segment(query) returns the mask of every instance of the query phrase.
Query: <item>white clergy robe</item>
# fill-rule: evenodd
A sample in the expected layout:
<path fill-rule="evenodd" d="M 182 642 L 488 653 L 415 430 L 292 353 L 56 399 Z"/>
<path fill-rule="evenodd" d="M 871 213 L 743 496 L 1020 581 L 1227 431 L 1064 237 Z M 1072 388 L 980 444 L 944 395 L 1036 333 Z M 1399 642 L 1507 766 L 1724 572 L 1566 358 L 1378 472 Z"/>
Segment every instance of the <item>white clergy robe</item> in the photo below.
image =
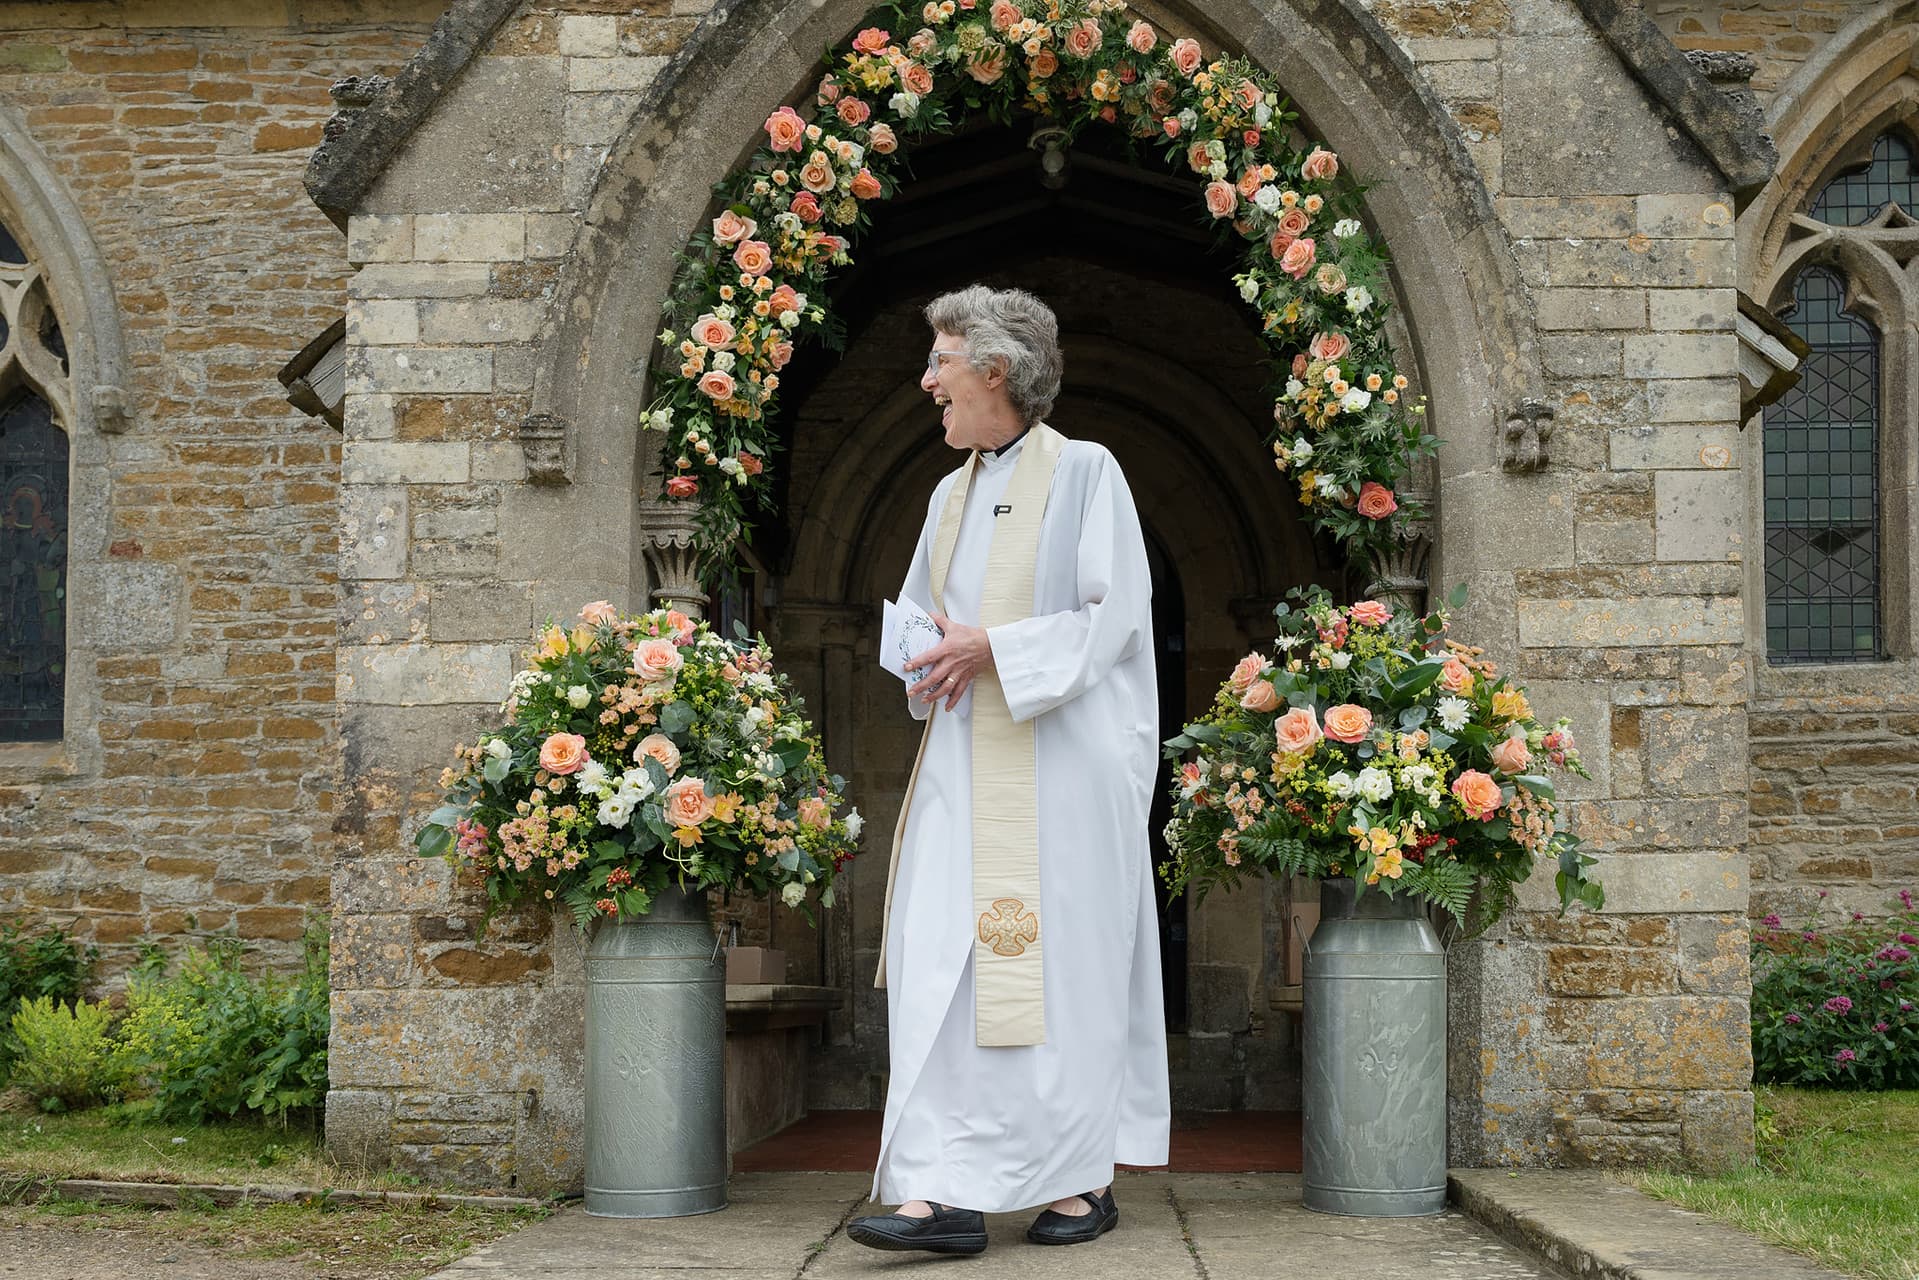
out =
<path fill-rule="evenodd" d="M 894 1204 L 917 1198 L 995 1213 L 1037 1206 L 1109 1184 L 1116 1163 L 1154 1166 L 1167 1162 L 1170 1103 L 1148 814 L 1158 770 L 1158 722 L 1148 562 L 1133 499 L 1111 453 L 1095 443 L 1067 441 L 1054 472 L 1040 532 L 1031 617 L 988 630 L 997 673 L 1014 721 L 1034 720 L 1039 829 L 1040 920 L 1044 921 L 1044 1044 L 980 1048 L 975 1039 L 971 700 L 935 712 L 903 833 L 886 937 L 890 1078 L 873 1199 Z M 986 453 L 968 495 L 944 590 L 944 613 L 954 621 L 976 625 L 994 514 L 1028 436 L 998 457 Z M 931 551 L 940 516 L 961 471 L 938 486 L 902 594 L 931 610 Z M 929 705 L 911 700 L 914 717 L 926 718 Z"/>

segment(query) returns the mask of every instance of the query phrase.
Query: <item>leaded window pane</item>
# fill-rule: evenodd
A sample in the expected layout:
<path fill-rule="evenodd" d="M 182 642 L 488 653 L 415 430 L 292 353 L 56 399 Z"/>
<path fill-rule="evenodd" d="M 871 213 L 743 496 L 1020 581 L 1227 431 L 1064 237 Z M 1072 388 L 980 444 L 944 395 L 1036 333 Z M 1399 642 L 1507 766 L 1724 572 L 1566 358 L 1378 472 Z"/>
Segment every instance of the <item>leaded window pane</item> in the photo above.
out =
<path fill-rule="evenodd" d="M 0 603 L 4 637 L 0 642 L 0 741 L 59 739 L 63 732 L 67 569 L 68 443 L 45 398 L 26 390 L 0 403 Z"/>
<path fill-rule="evenodd" d="M 26 254 L 15 237 L 4 223 L 0 223 L 0 263 L 19 265 L 25 265 L 27 261 Z"/>
<path fill-rule="evenodd" d="M 1900 134 L 1889 132 L 1875 139 L 1870 162 L 1865 167 L 1841 174 L 1830 181 L 1814 201 L 1810 216 L 1833 225 L 1857 226 L 1868 222 L 1891 202 L 1908 211 L 1915 210 L 1915 187 L 1919 180 L 1914 170 L 1912 148 Z"/>
<path fill-rule="evenodd" d="M 1845 310 L 1845 281 L 1830 269 L 1815 266 L 1800 274 L 1786 323 L 1812 346 L 1798 384 L 1764 413 L 1764 480 L 1767 648 L 1773 663 L 1856 661 L 1879 658 L 1877 446 L 1879 407 L 1879 341 L 1871 324 Z"/>

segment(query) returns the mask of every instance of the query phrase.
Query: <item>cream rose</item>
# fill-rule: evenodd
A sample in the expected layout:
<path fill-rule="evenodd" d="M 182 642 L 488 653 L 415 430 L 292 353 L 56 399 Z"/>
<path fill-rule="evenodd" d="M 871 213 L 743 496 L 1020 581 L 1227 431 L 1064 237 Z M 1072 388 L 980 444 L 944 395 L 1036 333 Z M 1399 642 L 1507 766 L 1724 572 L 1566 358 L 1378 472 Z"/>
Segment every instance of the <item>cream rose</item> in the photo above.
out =
<path fill-rule="evenodd" d="M 589 759 L 585 737 L 581 735 L 561 732 L 553 734 L 542 744 L 539 755 L 540 767 L 549 773 L 559 775 L 570 775 L 582 769 Z"/>
<path fill-rule="evenodd" d="M 671 679 L 683 666 L 684 660 L 678 648 L 671 640 L 652 639 L 639 642 L 634 651 L 631 666 L 631 671 L 645 683 L 658 683 Z"/>
<path fill-rule="evenodd" d="M 1510 736 L 1502 740 L 1491 749 L 1490 754 L 1493 765 L 1500 771 L 1509 775 L 1516 775 L 1524 772 L 1530 763 L 1531 757 L 1525 739 L 1519 736 Z"/>
<path fill-rule="evenodd" d="M 1502 804 L 1503 798 L 1499 785 L 1490 775 L 1476 770 L 1465 770 L 1452 782 L 1451 791 L 1468 817 L 1482 821 L 1490 819 Z"/>
<path fill-rule="evenodd" d="M 669 776 L 677 772 L 680 766 L 682 757 L 679 748 L 665 734 L 655 733 L 644 738 L 635 746 L 634 757 L 636 765 L 650 758 L 660 763 Z"/>
<path fill-rule="evenodd" d="M 728 209 L 713 221 L 713 231 L 715 239 L 718 243 L 729 245 L 734 244 L 753 235 L 757 229 L 757 224 L 753 219 L 743 217 Z"/>
<path fill-rule="evenodd" d="M 713 800 L 706 793 L 704 780 L 690 775 L 674 782 L 665 790 L 663 801 L 664 819 L 670 825 L 681 828 L 697 827 L 713 814 Z"/>
<path fill-rule="evenodd" d="M 897 147 L 897 136 L 889 124 L 881 123 L 873 126 L 869 134 L 869 146 L 873 152 L 884 155 L 893 153 Z"/>
<path fill-rule="evenodd" d="M 1246 709 L 1260 713 L 1269 713 L 1278 709 L 1280 700 L 1276 690 L 1270 680 L 1262 679 L 1254 680 L 1240 697 L 1240 705 Z"/>
<path fill-rule="evenodd" d="M 1322 731 L 1313 710 L 1307 707 L 1295 707 L 1290 709 L 1275 722 L 1276 743 L 1279 750 L 1291 754 L 1307 752 L 1315 748 L 1322 738 Z"/>
<path fill-rule="evenodd" d="M 1328 709 L 1324 715 L 1323 730 L 1326 737 L 1343 743 L 1354 744 L 1364 740 L 1372 728 L 1373 716 L 1369 710 L 1355 704 L 1339 704 Z"/>
<path fill-rule="evenodd" d="M 830 192 L 836 186 L 836 177 L 823 152 L 815 152 L 806 165 L 801 168 L 798 175 L 801 183 L 808 191 L 816 193 Z"/>

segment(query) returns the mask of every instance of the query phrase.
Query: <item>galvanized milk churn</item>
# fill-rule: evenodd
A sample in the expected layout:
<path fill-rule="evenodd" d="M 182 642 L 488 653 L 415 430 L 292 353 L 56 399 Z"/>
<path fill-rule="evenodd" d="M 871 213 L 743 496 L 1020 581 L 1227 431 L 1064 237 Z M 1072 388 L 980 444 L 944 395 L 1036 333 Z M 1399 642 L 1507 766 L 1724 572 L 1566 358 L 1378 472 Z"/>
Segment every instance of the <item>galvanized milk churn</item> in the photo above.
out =
<path fill-rule="evenodd" d="M 650 914 L 634 921 L 600 923 L 587 947 L 585 1112 L 586 1126 L 585 1210 L 594 1216 L 645 1218 L 694 1215 L 726 1208 L 727 1158 L 723 1077 L 725 1018 L 724 972 L 703 896 L 670 889 L 656 898 Z"/>
<path fill-rule="evenodd" d="M 1441 1212 L 1446 1196 L 1445 956 L 1421 902 L 1406 894 L 1394 899 L 1375 889 L 1356 900 L 1354 881 L 1336 877 L 1321 882 L 1321 919 L 1307 946 L 1303 994 L 1303 1203 L 1309 1210 L 1361 1216 L 1411 1216 Z"/>

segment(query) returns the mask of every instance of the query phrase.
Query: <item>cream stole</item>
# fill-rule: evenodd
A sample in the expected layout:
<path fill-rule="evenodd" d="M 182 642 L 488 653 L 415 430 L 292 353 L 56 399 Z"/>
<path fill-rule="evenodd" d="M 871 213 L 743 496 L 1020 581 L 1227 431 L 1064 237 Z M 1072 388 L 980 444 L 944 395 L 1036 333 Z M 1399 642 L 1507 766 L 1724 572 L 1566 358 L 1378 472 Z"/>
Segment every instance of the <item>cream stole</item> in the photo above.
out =
<path fill-rule="evenodd" d="M 1045 1041 L 1034 721 L 1015 724 L 996 672 L 981 671 L 972 685 L 972 799 L 976 1043 L 982 1047 L 1034 1045 Z M 1053 474 L 1066 439 L 1042 422 L 1029 432 L 995 516 L 981 598 L 979 625 L 989 629 L 1031 616 L 1039 537 Z M 931 553 L 931 583 L 935 609 L 945 613 L 943 592 L 970 488 L 981 464 L 975 451 L 944 506 Z M 908 814 L 933 721 L 943 705 L 934 703 L 893 838 L 882 933 L 882 953 L 875 986 L 885 986 L 885 949 L 893 891 Z"/>

